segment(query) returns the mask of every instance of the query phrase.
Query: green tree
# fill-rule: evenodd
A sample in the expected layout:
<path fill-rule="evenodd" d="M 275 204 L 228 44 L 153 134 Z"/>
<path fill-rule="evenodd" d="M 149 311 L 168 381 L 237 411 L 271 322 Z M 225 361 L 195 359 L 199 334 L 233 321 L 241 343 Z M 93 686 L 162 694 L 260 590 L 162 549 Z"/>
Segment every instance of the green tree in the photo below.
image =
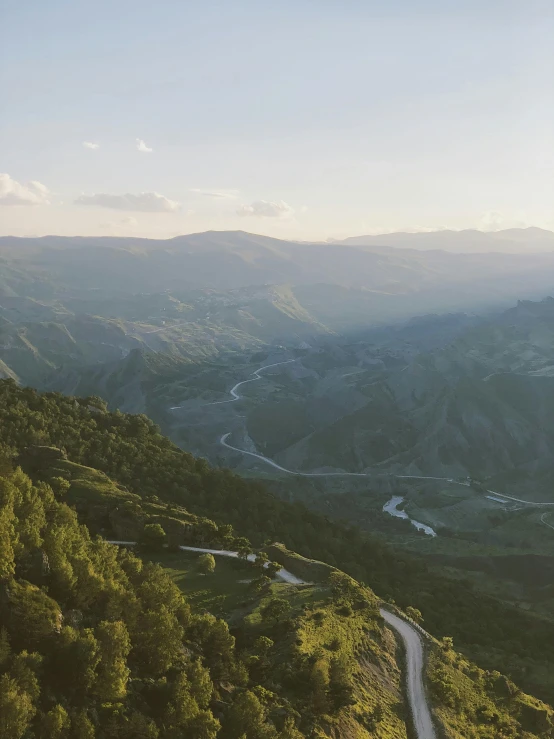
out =
<path fill-rule="evenodd" d="M 229 712 L 227 724 L 227 732 L 230 737 L 245 737 L 245 739 L 266 739 L 277 736 L 274 728 L 266 722 L 267 712 L 263 705 L 254 692 L 248 690 L 239 694 L 232 705 Z"/>
<path fill-rule="evenodd" d="M 279 739 L 304 739 L 304 735 L 298 729 L 295 722 L 294 718 L 290 716 L 285 719 L 284 725 L 282 729 L 279 733 Z"/>
<path fill-rule="evenodd" d="M 71 722 L 71 739 L 95 739 L 96 732 L 93 724 L 90 719 L 89 719 L 85 710 L 82 710 L 73 715 Z"/>
<path fill-rule="evenodd" d="M 21 690 L 22 690 L 30 696 L 33 703 L 37 702 L 41 693 L 38 677 L 43 660 L 42 656 L 37 653 L 29 653 L 25 650 L 20 653 L 13 656 L 10 668 L 10 674 L 17 682 Z"/>
<path fill-rule="evenodd" d="M 162 551 L 166 543 L 167 537 L 163 528 L 160 524 L 157 523 L 153 524 L 146 524 L 139 538 L 139 545 L 142 550 L 146 552 L 157 552 Z"/>
<path fill-rule="evenodd" d="M 261 636 L 256 639 L 254 644 L 254 648 L 257 653 L 261 655 L 267 655 L 274 646 L 274 641 L 266 636 Z"/>
<path fill-rule="evenodd" d="M 327 664 L 323 659 L 319 659 L 314 664 L 310 673 L 309 685 L 311 697 L 311 703 L 314 713 L 320 715 L 326 713 L 329 707 L 328 695 L 329 681 L 329 670 Z"/>
<path fill-rule="evenodd" d="M 0 669 L 3 665 L 7 660 L 11 654 L 11 650 L 9 636 L 7 629 L 4 627 L 0 627 Z"/>
<path fill-rule="evenodd" d="M 0 581 L 11 578 L 15 572 L 15 558 L 13 544 L 16 535 L 15 533 L 13 511 L 8 507 L 0 508 Z"/>
<path fill-rule="evenodd" d="M 219 721 L 214 718 L 211 712 L 205 709 L 201 710 L 193 694 L 191 684 L 185 673 L 181 672 L 176 677 L 172 690 L 172 698 L 167 709 L 166 724 L 170 729 L 170 736 L 180 737 L 185 736 L 191 739 L 214 739 L 220 727 Z M 205 699 L 205 694 L 201 697 Z"/>
<path fill-rule="evenodd" d="M 348 659 L 345 655 L 340 655 L 331 660 L 329 671 L 329 697 L 335 710 L 355 703 L 354 697 L 354 687 L 352 677 L 352 671 Z"/>
<path fill-rule="evenodd" d="M 35 714 L 36 710 L 30 696 L 25 692 L 21 690 L 16 681 L 12 679 L 7 675 L 0 676 L 0 736 L 4 739 L 21 739 L 27 730 Z"/>
<path fill-rule="evenodd" d="M 263 551 L 261 551 L 256 554 L 255 567 L 263 571 L 268 563 L 269 561 L 268 555 Z"/>
<path fill-rule="evenodd" d="M 214 739 L 218 736 L 221 725 L 218 719 L 214 717 L 211 711 L 205 710 L 200 710 L 196 715 L 189 723 L 187 730 L 187 736 L 191 739 Z"/>
<path fill-rule="evenodd" d="M 413 621 L 418 624 L 423 623 L 423 618 L 422 614 L 420 610 L 412 606 L 408 606 L 406 609 L 406 615 Z"/>
<path fill-rule="evenodd" d="M 125 623 L 121 621 L 113 622 L 104 621 L 99 624 L 95 631 L 99 646 L 100 660 L 97 673 L 97 679 L 95 689 L 102 701 L 118 701 L 125 697 L 127 690 L 127 684 L 130 673 L 126 660 L 131 648 L 131 643 Z"/>
<path fill-rule="evenodd" d="M 291 608 L 289 602 L 282 598 L 275 597 L 270 599 L 261 609 L 261 614 L 264 620 L 269 621 L 275 624 L 284 619 L 289 613 Z"/>
<path fill-rule="evenodd" d="M 134 629 L 135 651 L 136 657 L 144 670 L 155 675 L 160 675 L 169 669 L 182 652 L 183 630 L 176 615 L 167 606 L 163 605 L 155 610 L 151 610 L 141 613 L 137 621 L 136 631 Z"/>
<path fill-rule="evenodd" d="M 133 711 L 130 716 L 122 731 L 122 735 L 124 739 L 158 739 L 159 735 L 159 731 L 154 721 L 140 712 Z"/>
<path fill-rule="evenodd" d="M 50 479 L 49 483 L 55 495 L 58 499 L 62 499 L 66 496 L 69 491 L 71 486 L 70 482 L 66 479 L 62 477 L 57 476 Z"/>
<path fill-rule="evenodd" d="M 209 705 L 213 691 L 213 684 L 208 669 L 202 666 L 200 660 L 196 659 L 189 667 L 188 672 L 191 693 L 201 709 L 206 709 Z"/>
<path fill-rule="evenodd" d="M 46 739 L 61 739 L 68 736 L 71 723 L 67 711 L 61 705 L 57 704 L 45 715 L 41 721 L 40 736 Z"/>
<path fill-rule="evenodd" d="M 253 550 L 249 540 L 244 537 L 238 537 L 234 542 L 234 547 L 238 553 L 238 557 L 243 560 L 247 560 L 249 556 L 253 553 Z"/>
<path fill-rule="evenodd" d="M 252 591 L 256 593 L 260 593 L 268 590 L 271 584 L 271 580 L 267 575 L 262 574 L 262 575 L 251 581 L 249 586 Z"/>
<path fill-rule="evenodd" d="M 216 561 L 213 555 L 209 553 L 206 553 L 201 555 L 198 559 L 197 564 L 198 570 L 203 574 L 211 574 L 215 571 L 216 565 Z"/>
<path fill-rule="evenodd" d="M 266 574 L 269 578 L 274 579 L 277 574 L 282 568 L 279 563 L 273 561 L 269 561 L 265 569 Z"/>
<path fill-rule="evenodd" d="M 356 581 L 345 573 L 337 571 L 333 571 L 329 577 L 329 583 L 334 593 L 337 597 L 349 602 L 355 599 L 359 595 L 360 587 Z"/>

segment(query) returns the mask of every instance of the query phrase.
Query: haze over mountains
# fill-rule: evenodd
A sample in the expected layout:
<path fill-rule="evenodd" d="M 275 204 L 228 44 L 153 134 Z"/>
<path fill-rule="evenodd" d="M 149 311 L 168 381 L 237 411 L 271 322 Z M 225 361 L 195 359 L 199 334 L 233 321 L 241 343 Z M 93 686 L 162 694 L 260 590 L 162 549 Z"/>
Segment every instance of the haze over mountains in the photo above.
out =
<path fill-rule="evenodd" d="M 554 251 L 460 253 L 448 250 L 463 234 L 391 234 L 388 243 L 324 244 L 288 242 L 241 232 L 208 232 L 169 240 L 67 238 L 0 239 L 0 376 L 44 390 L 80 397 L 93 416 L 102 408 L 149 416 L 176 445 L 220 468 L 230 468 L 269 487 L 277 498 L 307 504 L 312 510 L 387 540 L 404 556 L 415 553 L 450 582 L 472 582 L 478 593 L 492 594 L 502 606 L 521 608 L 548 622 L 553 609 L 554 531 L 551 460 L 554 454 L 554 296 Z M 526 232 L 479 235 L 482 244 L 499 243 L 509 251 Z M 542 695 L 554 688 L 551 678 L 534 673 L 528 683 Z M 519 655 L 507 672 L 525 676 L 525 658 Z M 390 516 L 390 501 L 401 507 L 404 520 Z M 434 537 L 416 531 L 408 519 L 424 524 Z M 51 402 L 77 406 L 59 395 L 47 394 Z M 551 238 L 533 231 L 525 244 Z M 446 249 L 418 248 L 441 240 Z M 49 441 L 40 428 L 32 439 Z M 138 425 L 151 423 L 143 415 Z"/>
<path fill-rule="evenodd" d="M 332 242 L 352 246 L 389 246 L 400 248 L 447 251 L 454 253 L 487 253 L 491 252 L 510 253 L 533 253 L 554 251 L 554 232 L 536 227 L 527 228 L 514 228 L 487 232 L 474 229 L 455 231 L 446 229 L 438 231 L 416 232 L 403 232 L 349 237 L 342 240 L 332 240 Z"/>
<path fill-rule="evenodd" d="M 305 470 L 327 467 L 345 470 L 457 476 L 495 476 L 508 469 L 524 470 L 529 481 L 547 473 L 544 460 L 554 449 L 548 417 L 554 336 L 551 326 L 552 301 L 521 304 L 503 314 L 502 310 L 523 298 L 554 294 L 554 253 L 451 253 L 447 251 L 400 248 L 403 243 L 458 245 L 471 243 L 530 246 L 549 243 L 554 234 L 536 229 L 502 231 L 388 235 L 389 245 L 299 244 L 241 232 L 208 232 L 168 240 L 67 238 L 0 239 L 2 274 L 0 285 L 1 373 L 23 382 L 70 393 L 103 395 L 113 406 L 134 412 L 149 411 L 171 433 L 211 458 L 220 453 L 216 443 L 219 420 L 208 415 L 204 431 L 191 436 L 187 417 L 167 415 L 168 408 L 181 402 L 217 401 L 233 382 L 244 378 L 242 367 L 288 352 L 299 361 L 287 368 L 287 392 L 254 404 L 244 423 L 230 424 L 255 447 L 289 467 Z"/>
<path fill-rule="evenodd" d="M 49 299 L 82 294 L 83 290 L 106 296 L 200 288 L 226 290 L 252 286 L 288 284 L 294 286 L 333 285 L 369 292 L 385 315 L 371 315 L 372 321 L 397 315 L 408 316 L 446 306 L 451 310 L 474 305 L 485 307 L 520 298 L 543 297 L 550 289 L 554 250 L 534 254 L 533 243 L 550 243 L 547 231 L 543 241 L 535 238 L 537 230 L 532 230 L 530 238 L 519 242 L 522 253 L 454 253 L 436 248 L 441 242 L 446 247 L 465 233 L 402 234 L 377 237 L 392 244 L 432 245 L 431 249 L 395 248 L 375 242 L 362 245 L 313 244 L 284 241 L 242 232 L 209 232 L 163 240 L 116 238 L 45 237 L 36 239 L 0 237 L 0 255 L 2 270 L 0 297 L 29 297 Z M 501 239 L 502 232 L 487 234 L 474 232 L 491 244 L 515 244 Z M 401 296 L 409 296 L 410 307 Z M 527 232 L 518 232 L 521 239 Z"/>

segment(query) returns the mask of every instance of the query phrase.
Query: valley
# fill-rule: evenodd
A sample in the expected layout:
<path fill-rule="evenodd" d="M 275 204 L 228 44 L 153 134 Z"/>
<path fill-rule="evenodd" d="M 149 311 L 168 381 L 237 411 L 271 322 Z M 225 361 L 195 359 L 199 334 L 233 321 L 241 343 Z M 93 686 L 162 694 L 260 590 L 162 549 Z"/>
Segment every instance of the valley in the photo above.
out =
<path fill-rule="evenodd" d="M 315 245 L 293 245 L 244 233 L 189 236 L 174 242 L 96 242 L 95 258 L 110 275 L 101 285 L 81 263 L 91 246 L 72 241 L 22 240 L 17 250 L 0 243 L 3 271 L 0 286 L 0 373 L 23 386 L 91 398 L 92 405 L 148 417 L 179 447 L 222 470 L 232 469 L 250 485 L 263 487 L 285 505 L 298 506 L 375 538 L 459 588 L 471 587 L 478 598 L 492 598 L 502 606 L 550 622 L 554 600 L 551 579 L 554 559 L 553 474 L 550 463 L 554 450 L 554 303 L 548 252 L 534 254 L 525 263 L 515 254 L 462 255 L 370 246 L 336 253 L 345 246 L 321 247 L 327 257 L 312 261 Z M 229 262 L 214 284 L 206 265 L 208 258 Z M 362 580 L 367 576 L 357 554 L 347 557 L 350 572 Z M 509 669 L 517 677 L 523 676 L 522 656 Z M 310 555 L 313 545 L 305 539 L 293 545 Z M 477 263 L 482 275 L 470 291 Z M 117 277 L 120 267 L 129 276 L 124 282 Z M 430 600 L 421 605 L 429 616 Z M 318 552 L 323 560 L 336 555 Z"/>

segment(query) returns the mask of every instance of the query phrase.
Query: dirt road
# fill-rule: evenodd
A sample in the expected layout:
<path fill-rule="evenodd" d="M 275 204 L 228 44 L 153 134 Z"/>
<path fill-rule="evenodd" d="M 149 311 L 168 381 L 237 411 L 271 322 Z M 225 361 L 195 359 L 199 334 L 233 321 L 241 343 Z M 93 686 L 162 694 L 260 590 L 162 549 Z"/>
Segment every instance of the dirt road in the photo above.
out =
<path fill-rule="evenodd" d="M 406 656 L 406 676 L 408 699 L 418 739 L 437 739 L 433 726 L 431 714 L 425 693 L 423 679 L 424 655 L 421 637 L 417 629 L 399 617 L 381 607 L 380 612 L 385 620 L 400 636 L 403 642 Z"/>

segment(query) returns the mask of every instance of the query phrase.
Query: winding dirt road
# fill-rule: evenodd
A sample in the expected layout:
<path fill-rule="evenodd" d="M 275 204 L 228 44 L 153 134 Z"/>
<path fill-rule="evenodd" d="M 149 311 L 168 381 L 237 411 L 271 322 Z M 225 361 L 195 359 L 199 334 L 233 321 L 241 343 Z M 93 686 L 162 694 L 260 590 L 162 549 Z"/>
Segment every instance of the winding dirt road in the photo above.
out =
<path fill-rule="evenodd" d="M 257 381 L 263 379 L 259 373 L 267 369 L 297 361 L 296 358 L 263 366 L 254 372 L 252 379 L 249 379 L 236 383 L 230 391 L 232 398 L 228 400 L 218 401 L 207 403 L 198 408 L 202 408 L 215 405 L 232 403 L 240 400 L 242 396 L 238 395 L 237 391 L 239 387 L 245 384 Z M 185 406 L 175 406 L 170 408 L 170 410 L 177 410 Z"/>
<path fill-rule="evenodd" d="M 287 474 L 306 477 L 369 477 L 373 473 L 337 472 L 314 472 L 310 473 L 287 469 L 269 458 L 258 453 L 245 450 L 230 444 L 227 440 L 231 433 L 227 432 L 221 436 L 219 441 L 222 446 L 246 456 L 253 457 L 278 470 Z M 261 367 L 253 373 L 254 377 L 237 383 L 230 391 L 233 399 L 209 403 L 200 407 L 236 402 L 244 397 L 237 393 L 238 388 L 244 384 L 262 379 L 259 373 L 263 370 L 297 361 L 293 359 Z M 435 476 L 415 475 L 404 475 L 392 474 L 389 476 L 399 479 L 430 480 L 447 482 L 467 487 L 471 484 L 467 481 Z M 520 502 L 529 506 L 542 507 L 554 506 L 554 503 L 532 501 L 521 499 L 491 490 L 485 490 L 484 492 L 496 495 L 508 501 Z M 554 527 L 547 523 L 541 518 L 541 522 L 550 528 Z M 183 406 L 177 406 L 170 409 L 175 410 Z"/>
<path fill-rule="evenodd" d="M 416 628 L 398 616 L 382 608 L 380 612 L 385 621 L 390 626 L 399 634 L 403 642 L 406 658 L 406 677 L 408 701 L 412 714 L 415 729 L 418 739 L 436 739 L 431 714 L 424 690 L 423 671 L 425 660 L 421 637 Z"/>
<path fill-rule="evenodd" d="M 430 712 L 425 693 L 423 679 L 424 654 L 420 635 L 416 629 L 407 622 L 381 607 L 380 612 L 386 623 L 394 629 L 401 637 L 404 645 L 406 657 L 406 675 L 408 703 L 411 711 L 417 736 L 417 739 L 436 739 Z M 179 549 L 189 551 L 233 558 L 238 558 L 238 552 L 180 545 Z M 309 584 L 283 567 L 275 574 L 281 580 L 293 585 Z M 135 541 L 109 540 L 109 544 L 128 546 L 136 545 Z M 257 555 L 249 554 L 248 561 L 255 561 Z"/>

